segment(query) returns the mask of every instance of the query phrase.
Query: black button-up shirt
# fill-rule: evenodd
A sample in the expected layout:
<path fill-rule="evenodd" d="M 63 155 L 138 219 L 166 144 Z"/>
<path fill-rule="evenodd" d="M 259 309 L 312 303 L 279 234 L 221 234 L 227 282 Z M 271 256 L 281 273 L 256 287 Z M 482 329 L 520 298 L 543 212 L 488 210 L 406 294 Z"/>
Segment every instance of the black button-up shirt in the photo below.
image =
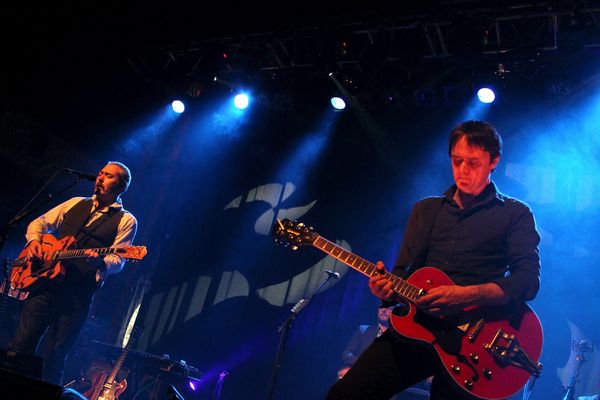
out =
<path fill-rule="evenodd" d="M 515 301 L 533 300 L 539 289 L 540 263 L 538 247 L 540 239 L 531 210 L 527 204 L 498 192 L 494 184 L 490 183 L 468 208 L 460 209 L 452 197 L 457 189 L 455 185 L 449 188 L 442 197 L 432 197 L 421 200 L 415 204 L 409 219 L 400 253 L 394 267 L 394 273 L 404 277 L 422 266 L 435 267 L 443 271 L 458 285 L 468 285 L 495 282 Z"/>

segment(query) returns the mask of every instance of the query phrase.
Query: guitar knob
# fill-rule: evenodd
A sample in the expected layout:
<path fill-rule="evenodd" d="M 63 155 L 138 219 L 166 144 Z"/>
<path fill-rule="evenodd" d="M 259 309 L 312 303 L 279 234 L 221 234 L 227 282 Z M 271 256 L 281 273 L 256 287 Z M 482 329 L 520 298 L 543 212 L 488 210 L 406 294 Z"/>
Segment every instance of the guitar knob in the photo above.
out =
<path fill-rule="evenodd" d="M 474 363 L 475 361 L 475 363 L 479 360 L 479 356 L 475 353 L 470 353 L 469 356 Z"/>
<path fill-rule="evenodd" d="M 460 373 L 461 368 L 460 367 L 455 365 L 451 365 L 451 370 L 456 374 Z"/>
<path fill-rule="evenodd" d="M 484 377 L 488 378 L 486 379 L 491 379 L 492 375 L 492 371 L 486 368 L 487 369 L 483 369 L 483 373 Z"/>
<path fill-rule="evenodd" d="M 465 380 L 464 383 L 465 387 L 469 389 L 470 391 L 473 387 L 473 381 L 469 379 L 470 380 Z"/>

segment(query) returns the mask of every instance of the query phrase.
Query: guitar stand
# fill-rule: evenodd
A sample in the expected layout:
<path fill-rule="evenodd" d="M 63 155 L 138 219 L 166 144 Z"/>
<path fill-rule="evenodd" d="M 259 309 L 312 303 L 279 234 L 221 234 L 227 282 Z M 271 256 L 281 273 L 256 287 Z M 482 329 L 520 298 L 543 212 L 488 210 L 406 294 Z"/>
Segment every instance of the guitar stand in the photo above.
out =
<path fill-rule="evenodd" d="M 577 366 L 568 386 L 566 387 L 566 391 L 565 395 L 562 400 L 574 400 L 576 382 L 579 380 L 579 375 L 581 371 L 581 367 L 586 360 L 584 353 L 593 351 L 594 345 L 588 343 L 588 341 L 581 339 L 578 343 L 573 340 L 572 349 L 578 353 L 576 357 Z"/>

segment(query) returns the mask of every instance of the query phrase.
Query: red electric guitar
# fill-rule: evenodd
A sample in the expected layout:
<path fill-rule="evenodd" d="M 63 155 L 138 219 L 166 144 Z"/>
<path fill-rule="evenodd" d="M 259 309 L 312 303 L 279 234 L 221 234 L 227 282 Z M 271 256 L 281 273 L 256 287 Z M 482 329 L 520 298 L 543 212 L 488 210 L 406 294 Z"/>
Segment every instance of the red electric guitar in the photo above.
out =
<path fill-rule="evenodd" d="M 27 256 L 27 249 L 23 250 L 17 259 L 12 262 L 10 275 L 11 289 L 28 292 L 37 288 L 46 282 L 54 279 L 59 280 L 63 278 L 65 273 L 64 265 L 63 267 L 59 260 L 79 258 L 85 258 L 85 249 L 70 249 L 76 241 L 71 235 L 58 240 L 52 234 L 44 234 L 41 240 L 43 256 L 43 260 L 39 261 L 31 261 Z M 147 253 L 146 246 L 126 246 L 120 247 L 92 248 L 101 255 L 117 254 L 124 259 L 129 259 L 134 261 L 141 260 Z"/>
<path fill-rule="evenodd" d="M 458 387 L 477 399 L 495 400 L 506 399 L 516 394 L 527 382 L 531 376 L 537 377 L 541 375 L 541 365 L 538 361 L 541 353 L 543 337 L 541 324 L 537 316 L 529 306 L 524 304 L 510 310 L 505 307 L 471 307 L 455 315 L 439 318 L 423 313 L 414 306 L 414 301 L 434 287 L 455 284 L 452 280 L 440 270 L 432 267 L 425 267 L 418 270 L 405 280 L 386 271 L 386 278 L 392 282 L 394 292 L 408 303 L 408 311 L 401 315 L 392 313 L 391 323 L 395 331 L 403 338 L 421 343 L 435 350 L 447 373 Z M 302 223 L 285 219 L 276 221 L 272 229 L 276 242 L 291 246 L 294 251 L 301 245 L 310 245 L 323 251 L 338 260 L 369 277 L 379 274 L 376 265 L 327 240 Z"/>
<path fill-rule="evenodd" d="M 115 362 L 114 366 L 109 374 L 103 371 L 98 373 L 94 376 L 91 388 L 82 395 L 89 400 L 116 400 L 124 392 L 127 387 L 127 383 L 126 378 L 119 382 L 116 381 L 117 374 L 122 366 L 125 359 L 133 344 L 141 334 L 144 328 L 141 326 L 135 326 L 126 345 L 123 349 L 120 355 Z"/>

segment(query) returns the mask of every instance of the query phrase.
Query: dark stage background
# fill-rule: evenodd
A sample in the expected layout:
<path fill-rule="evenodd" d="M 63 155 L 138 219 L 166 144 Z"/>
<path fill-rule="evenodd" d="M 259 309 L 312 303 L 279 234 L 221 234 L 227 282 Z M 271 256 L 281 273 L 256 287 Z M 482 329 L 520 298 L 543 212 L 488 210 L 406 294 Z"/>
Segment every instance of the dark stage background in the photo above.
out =
<path fill-rule="evenodd" d="M 543 375 L 535 384 L 530 399 L 560 399 L 576 365 L 572 343 L 599 339 L 596 255 L 600 150 L 598 64 L 593 2 L 565 2 L 517 7 L 518 2 L 423 2 L 413 6 L 359 8 L 326 6 L 318 12 L 304 9 L 289 13 L 255 6 L 200 15 L 174 5 L 143 10 L 134 5 L 16 7 L 4 10 L 12 23 L 5 26 L 0 128 L 0 165 L 3 187 L 0 199 L 0 223 L 10 222 L 56 171 L 64 167 L 94 173 L 109 160 L 121 160 L 133 170 L 133 184 L 122 200 L 140 221 L 135 244 L 148 246 L 148 255 L 139 263 L 127 263 L 123 272 L 111 277 L 96 297 L 90 318 L 68 363 L 68 379 L 84 388 L 91 365 L 117 356 L 131 318 L 146 327 L 123 367 L 131 384 L 121 398 L 165 398 L 169 383 L 178 388 L 186 399 L 266 399 L 280 338 L 278 330 L 298 300 L 311 294 L 325 279 L 324 268 L 338 271 L 342 278 L 325 285 L 295 319 L 289 334 L 273 394 L 274 399 L 319 399 L 335 380 L 342 350 L 359 324 L 375 322 L 377 300 L 368 292 L 367 278 L 308 246 L 295 251 L 276 245 L 269 231 L 276 218 L 298 218 L 327 238 L 370 260 L 393 264 L 412 203 L 423 197 L 440 194 L 453 182 L 445 144 L 450 129 L 467 118 L 489 119 L 504 137 L 504 155 L 493 178 L 501 191 L 524 200 L 533 208 L 541 235 L 542 289 L 532 304 L 544 326 Z M 61 172 L 33 202 L 47 202 L 9 230 L 1 258 L 15 258 L 22 249 L 26 224 L 42 211 L 74 195 L 91 195 L 92 183 L 83 181 L 63 193 L 57 193 L 77 178 Z M 586 355 L 577 395 L 599 394 L 600 362 L 594 350 Z M 486 79 L 497 87 L 498 99 L 485 107 L 473 100 L 473 90 Z M 231 110 L 230 97 L 239 86 L 252 90 L 253 104 L 243 112 Z M 7 344 L 20 304 L 10 297 L 3 320 L 2 347 Z M 327 103 L 334 92 L 347 95 L 349 108 L 335 113 Z M 282 60 L 279 51 L 264 52 L 273 42 L 288 50 L 292 40 L 295 60 Z M 175 117 L 168 105 L 176 94 L 187 101 L 186 112 Z M 489 28 L 492 53 L 474 35 L 484 33 Z M 187 388 L 188 377 L 201 377 L 197 393 Z"/>

